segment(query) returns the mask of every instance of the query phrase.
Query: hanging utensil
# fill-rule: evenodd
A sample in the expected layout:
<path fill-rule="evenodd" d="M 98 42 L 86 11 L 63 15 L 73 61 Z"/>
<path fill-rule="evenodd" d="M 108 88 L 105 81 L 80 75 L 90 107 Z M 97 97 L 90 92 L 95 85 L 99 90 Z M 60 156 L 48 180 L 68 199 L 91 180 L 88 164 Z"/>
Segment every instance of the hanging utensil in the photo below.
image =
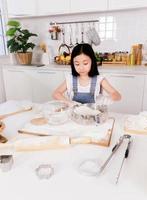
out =
<path fill-rule="evenodd" d="M 93 27 L 91 29 L 91 35 L 92 43 L 96 46 L 100 45 L 101 41 L 98 33 L 95 27 L 95 23 L 93 21 Z"/>
<path fill-rule="evenodd" d="M 81 43 L 84 43 L 84 24 L 82 22 L 81 27 Z"/>
<path fill-rule="evenodd" d="M 74 45 L 73 46 L 72 40 L 73 34 L 72 25 L 71 24 L 69 25 L 70 29 L 70 44 L 68 45 L 70 49 L 72 49 Z"/>
<path fill-rule="evenodd" d="M 59 55 L 63 54 L 65 57 L 70 54 L 70 50 L 69 47 L 65 42 L 65 28 L 63 24 L 62 29 L 62 43 L 59 47 L 59 51 L 58 49 Z M 62 52 L 61 50 L 62 47 Z"/>
<path fill-rule="evenodd" d="M 74 45 L 78 45 L 78 41 L 79 33 L 79 27 L 77 22 L 76 24 L 75 31 L 75 35 L 76 39 L 75 37 L 76 41 L 76 44 Z"/>
<path fill-rule="evenodd" d="M 65 42 L 65 28 L 63 24 L 62 29 L 62 43 L 64 46 Z"/>
<path fill-rule="evenodd" d="M 91 26 L 89 22 L 88 25 L 88 31 L 87 29 L 86 34 L 88 41 L 89 44 L 92 45 L 92 41 L 91 30 Z"/>

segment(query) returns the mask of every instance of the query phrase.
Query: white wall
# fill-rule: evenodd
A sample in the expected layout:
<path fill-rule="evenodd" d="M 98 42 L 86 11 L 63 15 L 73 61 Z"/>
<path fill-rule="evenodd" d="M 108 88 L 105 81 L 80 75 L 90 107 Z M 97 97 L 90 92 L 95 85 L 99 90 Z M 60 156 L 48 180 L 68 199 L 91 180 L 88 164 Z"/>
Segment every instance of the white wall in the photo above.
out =
<path fill-rule="evenodd" d="M 107 40 L 103 40 L 100 45 L 96 47 L 94 46 L 93 46 L 96 51 L 108 52 L 115 51 L 130 51 L 131 45 L 138 43 L 144 43 L 147 39 L 147 9 L 136 9 L 138 10 L 121 11 L 105 13 L 95 13 L 83 14 L 64 16 L 41 17 L 35 18 L 21 19 L 22 24 L 33 32 L 37 33 L 39 37 L 35 38 L 34 41 L 37 45 L 40 42 L 44 41 L 48 44 L 52 58 L 56 55 L 58 54 L 58 49 L 59 45 L 63 42 L 61 37 L 60 40 L 56 41 L 50 39 L 50 35 L 48 32 L 49 27 L 49 23 L 57 21 L 58 22 L 69 21 L 84 20 L 99 19 L 99 17 L 109 15 L 113 16 L 115 20 L 116 24 L 116 28 L 115 39 Z M 69 34 L 66 34 L 66 42 L 69 43 Z M 75 40 L 75 37 L 72 39 Z M 86 37 L 85 40 L 86 42 Z"/>

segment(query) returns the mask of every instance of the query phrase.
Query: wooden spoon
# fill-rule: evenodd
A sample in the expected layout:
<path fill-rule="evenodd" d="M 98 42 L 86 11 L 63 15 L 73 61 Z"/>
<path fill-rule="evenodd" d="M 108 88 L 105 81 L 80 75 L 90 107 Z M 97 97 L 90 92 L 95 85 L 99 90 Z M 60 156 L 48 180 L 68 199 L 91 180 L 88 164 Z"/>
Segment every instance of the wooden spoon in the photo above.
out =
<path fill-rule="evenodd" d="M 32 107 L 31 107 L 27 109 L 24 109 L 14 112 L 2 115 L 0 115 L 0 120 L 7 118 L 7 117 L 15 115 L 21 113 L 26 112 L 32 110 Z"/>

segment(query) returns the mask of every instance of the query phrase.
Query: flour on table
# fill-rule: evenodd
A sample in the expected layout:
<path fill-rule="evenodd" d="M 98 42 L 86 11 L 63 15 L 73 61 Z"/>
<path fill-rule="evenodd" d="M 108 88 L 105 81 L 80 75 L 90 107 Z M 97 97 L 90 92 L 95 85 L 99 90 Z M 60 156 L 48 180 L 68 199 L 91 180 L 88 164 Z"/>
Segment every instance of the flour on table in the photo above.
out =
<path fill-rule="evenodd" d="M 80 107 L 76 107 L 74 111 L 76 114 L 83 115 L 97 115 L 101 113 L 99 110 L 95 110 L 89 107 L 85 106 L 78 106 Z"/>
<path fill-rule="evenodd" d="M 129 116 L 125 122 L 125 126 L 127 129 L 140 130 L 147 130 L 147 112 L 144 111 L 144 112 L 139 113 L 139 115 L 133 115 Z"/>

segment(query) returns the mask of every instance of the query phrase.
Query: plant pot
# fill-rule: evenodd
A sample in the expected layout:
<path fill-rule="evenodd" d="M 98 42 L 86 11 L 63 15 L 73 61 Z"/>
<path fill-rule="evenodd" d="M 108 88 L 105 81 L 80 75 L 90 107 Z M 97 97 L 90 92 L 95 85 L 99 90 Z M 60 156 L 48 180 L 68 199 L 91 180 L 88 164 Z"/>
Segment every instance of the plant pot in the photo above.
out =
<path fill-rule="evenodd" d="M 23 65 L 31 64 L 32 60 L 32 52 L 21 53 L 19 52 L 15 55 L 17 55 L 17 59 L 20 65 L 21 64 L 25 64 Z"/>

